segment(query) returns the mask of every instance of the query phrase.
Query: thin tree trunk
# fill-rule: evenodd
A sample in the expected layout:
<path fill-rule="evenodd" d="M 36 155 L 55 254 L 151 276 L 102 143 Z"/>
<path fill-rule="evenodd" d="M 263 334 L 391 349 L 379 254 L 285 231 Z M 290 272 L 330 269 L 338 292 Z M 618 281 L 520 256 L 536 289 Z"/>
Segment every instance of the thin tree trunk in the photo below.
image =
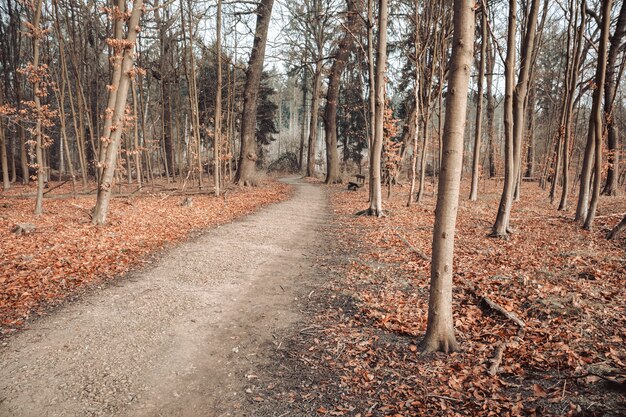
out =
<path fill-rule="evenodd" d="M 448 94 L 446 98 L 446 117 L 444 127 L 444 135 L 446 139 L 443 144 L 442 167 L 438 187 L 437 202 L 433 235 L 429 306 L 426 335 L 421 343 L 421 350 L 425 352 L 441 351 L 446 353 L 458 350 L 458 344 L 455 336 L 452 309 L 452 288 L 454 241 L 463 157 L 464 126 L 466 121 L 467 99 L 471 64 L 473 55 L 475 2 L 466 0 L 454 0 L 454 29 L 448 87 Z"/>
<path fill-rule="evenodd" d="M 122 61 L 117 63 L 121 68 L 121 75 L 116 96 L 116 101 L 113 110 L 112 126 L 114 126 L 107 141 L 106 157 L 95 208 L 92 223 L 101 225 L 105 223 L 108 211 L 116 165 L 116 160 L 123 130 L 123 120 L 128 92 L 131 82 L 133 62 L 135 43 L 139 29 L 139 22 L 143 9 L 143 0 L 134 0 L 133 7 L 127 27 L 127 37 L 124 43 Z"/>
<path fill-rule="evenodd" d="M 595 130 L 594 134 L 595 158 L 593 186 L 591 200 L 585 221 L 583 227 L 587 230 L 591 229 L 595 216 L 601 188 L 602 172 L 602 161 L 603 125 L 603 114 L 601 106 L 602 93 L 604 89 L 606 79 L 607 59 L 607 53 L 610 31 L 612 0 L 602 0 L 602 25 L 598 55 L 598 60 L 596 78 L 596 90 L 594 90 L 594 98 L 591 116 L 595 122 L 590 124 Z"/>
<path fill-rule="evenodd" d="M 495 153 L 495 125 L 494 121 L 495 117 L 495 102 L 493 94 L 493 75 L 495 63 L 491 41 L 489 37 L 486 38 L 487 48 L 486 63 L 487 67 L 486 82 L 487 106 L 487 124 L 488 146 L 488 155 L 489 175 L 490 179 L 496 176 Z"/>
<path fill-rule="evenodd" d="M 514 76 L 515 72 L 516 48 L 516 12 L 517 4 L 516 0 L 509 0 L 508 30 L 507 35 L 507 50 L 505 64 L 505 88 L 504 111 L 505 147 L 505 166 L 504 185 L 495 224 L 494 225 L 492 235 L 502 237 L 507 237 L 508 231 L 510 214 L 513 197 L 515 176 L 514 161 L 513 110 Z"/>
<path fill-rule="evenodd" d="M 301 172 L 304 168 L 304 160 L 305 140 L 307 136 L 307 108 L 306 101 L 307 103 L 308 85 L 308 69 L 306 64 L 303 65 L 302 96 L 302 115 L 300 137 L 299 156 L 298 163 L 298 167 Z M 304 60 L 306 63 L 307 57 L 307 51 L 305 48 L 305 53 Z"/>
<path fill-rule="evenodd" d="M 42 108 L 40 100 L 40 83 L 38 73 L 33 83 L 33 92 L 36 115 L 36 124 L 35 131 L 36 139 L 35 150 L 37 177 L 37 190 L 34 214 L 39 215 L 43 213 L 43 194 L 45 174 L 45 168 L 43 156 L 43 147 L 42 116 Z M 33 68 L 39 72 L 40 44 L 42 34 L 39 33 L 42 4 L 42 0 L 37 0 L 34 12 L 35 13 L 32 25 L 31 35 L 33 40 Z"/>
<path fill-rule="evenodd" d="M 0 157 L 2 169 L 3 185 L 3 190 L 9 190 L 10 188 L 9 166 L 8 163 L 5 132 L 4 124 L 0 118 Z M 0 103 L 2 100 L 1 96 L 2 92 L 0 89 Z"/>
<path fill-rule="evenodd" d="M 408 208 L 412 205 L 414 197 L 416 182 L 416 176 L 418 156 L 419 124 L 419 111 L 418 111 L 420 103 L 419 96 L 419 56 L 418 52 L 419 32 L 417 28 L 418 24 L 419 10 L 416 3 L 415 12 L 415 23 L 416 27 L 415 34 L 415 46 L 416 50 L 415 63 L 415 72 L 414 101 L 414 110 L 412 113 L 413 117 L 409 119 L 408 123 L 412 123 L 414 127 L 413 138 L 413 146 L 410 170 L 410 186 L 407 204 Z"/>
<path fill-rule="evenodd" d="M 486 66 L 486 60 L 487 44 L 486 39 L 488 35 L 487 24 L 487 10 L 482 10 L 481 29 L 481 51 L 479 67 L 477 94 L 476 124 L 475 131 L 473 156 L 471 189 L 469 198 L 472 202 L 477 200 L 479 176 L 480 175 L 479 168 L 481 142 L 482 128 L 483 89 L 483 82 Z"/>
<path fill-rule="evenodd" d="M 586 19 L 585 3 L 581 3 L 580 10 L 581 21 L 576 33 L 573 61 L 570 73 L 570 78 L 566 85 L 569 87 L 569 91 L 566 91 L 565 96 L 567 101 L 563 150 L 563 170 L 562 174 L 563 178 L 563 186 L 558 210 L 562 211 L 567 209 L 568 201 L 570 173 L 569 175 L 570 161 L 570 143 L 572 136 L 572 122 L 573 116 L 575 95 L 580 69 L 581 53 L 583 41 L 583 35 Z"/>
<path fill-rule="evenodd" d="M 222 0 L 217 0 L 216 33 L 216 59 L 217 71 L 215 109 L 214 136 L 214 142 L 213 146 L 214 154 L 214 179 L 215 195 L 220 196 L 221 173 L 220 150 L 222 142 L 222 76 L 221 33 L 222 9 Z"/>
<path fill-rule="evenodd" d="M 370 155 L 370 169 L 369 178 L 372 194 L 370 200 L 370 205 L 367 214 L 379 217 L 383 216 L 382 203 L 381 164 L 381 159 L 384 128 L 385 92 L 385 79 L 387 56 L 386 50 L 387 46 L 388 1 L 389 0 L 379 0 L 379 6 L 378 27 L 379 29 L 376 59 L 375 98 L 375 110 L 374 139 L 371 147 L 372 151 Z"/>
<path fill-rule="evenodd" d="M 520 65 L 518 82 L 513 90 L 513 80 L 515 61 L 515 25 L 516 21 L 515 12 L 516 7 L 515 0 L 510 0 L 509 32 L 507 44 L 506 76 L 505 121 L 507 132 L 505 151 L 506 155 L 505 168 L 505 182 L 498 212 L 492 235 L 502 237 L 508 237 L 510 216 L 513 200 L 515 195 L 516 187 L 520 185 L 522 140 L 525 124 L 524 120 L 530 70 L 532 66 L 532 62 L 539 5 L 539 0 L 532 0 L 526 31 L 522 44 L 520 55 Z"/>
<path fill-rule="evenodd" d="M 315 175 L 316 155 L 317 149 L 316 150 L 318 131 L 319 103 L 321 91 L 322 73 L 323 66 L 322 57 L 319 56 L 313 76 L 313 83 L 310 114 L 311 116 L 309 123 L 308 152 L 306 177 L 314 177 Z"/>

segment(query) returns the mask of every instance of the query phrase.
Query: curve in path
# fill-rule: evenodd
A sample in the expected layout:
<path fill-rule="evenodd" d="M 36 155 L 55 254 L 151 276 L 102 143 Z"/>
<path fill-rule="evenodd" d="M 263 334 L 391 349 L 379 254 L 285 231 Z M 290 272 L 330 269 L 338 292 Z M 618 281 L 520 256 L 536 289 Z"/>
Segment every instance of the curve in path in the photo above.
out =
<path fill-rule="evenodd" d="M 37 321 L 28 329 L 6 340 L 0 351 L 0 416 L 209 416 L 244 415 L 244 387 L 254 378 L 253 371 L 267 362 L 265 353 L 279 343 L 276 336 L 300 319 L 297 300 L 315 283 L 317 273 L 312 263 L 322 235 L 317 231 L 327 217 L 326 199 L 322 188 L 290 179 L 296 188 L 293 199 L 266 208 L 239 221 L 213 229 L 195 240 L 180 245 L 167 253 L 150 269 L 137 273 Z"/>

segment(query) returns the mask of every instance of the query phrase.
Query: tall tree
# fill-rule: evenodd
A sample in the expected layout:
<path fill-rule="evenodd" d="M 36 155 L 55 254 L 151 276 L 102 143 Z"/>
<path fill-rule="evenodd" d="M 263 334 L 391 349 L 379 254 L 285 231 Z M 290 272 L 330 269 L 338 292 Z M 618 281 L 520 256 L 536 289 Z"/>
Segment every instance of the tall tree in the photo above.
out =
<path fill-rule="evenodd" d="M 488 35 L 486 10 L 482 10 L 481 27 L 481 51 L 479 63 L 478 83 L 477 92 L 477 102 L 475 128 L 473 156 L 472 163 L 472 175 L 470 197 L 468 198 L 472 201 L 477 201 L 479 174 L 480 176 L 479 167 L 481 142 L 482 128 L 483 91 L 483 82 L 486 66 L 487 40 Z"/>
<path fill-rule="evenodd" d="M 454 0 L 454 28 L 446 104 L 446 115 L 443 136 L 443 149 L 432 242 L 432 255 L 428 320 L 426 334 L 421 344 L 422 351 L 427 352 L 441 351 L 446 353 L 458 350 L 458 345 L 454 332 L 452 309 L 452 287 L 454 242 L 463 157 L 463 144 L 469 82 L 473 53 L 475 22 L 475 2 L 471 0 Z"/>
<path fill-rule="evenodd" d="M 127 98 L 131 80 L 135 75 L 137 70 L 133 68 L 134 62 L 134 53 L 137 36 L 140 29 L 139 21 L 143 11 L 143 0 L 134 0 L 132 10 L 126 26 L 127 33 L 125 39 L 112 39 L 111 46 L 115 52 L 114 65 L 120 65 L 121 74 L 117 85 L 114 78 L 110 90 L 116 90 L 115 104 L 113 108 L 108 107 L 105 111 L 106 117 L 111 117 L 111 128 L 108 138 L 102 142 L 107 145 L 104 162 L 92 223 L 101 225 L 106 222 L 119 149 L 122 134 Z M 119 9 L 113 11 L 115 19 L 123 19 L 124 13 Z"/>
<path fill-rule="evenodd" d="M 608 53 L 605 85 L 604 90 L 604 112 L 606 119 L 607 128 L 608 162 L 608 167 L 606 181 L 602 194 L 612 196 L 617 195 L 619 172 L 619 140 L 618 129 L 615 120 L 615 100 L 619 81 L 618 74 L 621 75 L 625 64 L 623 60 L 618 69 L 617 58 L 621 49 L 623 49 L 622 40 L 626 34 L 626 1 L 623 1 L 613 34 L 610 38 L 610 45 Z"/>
<path fill-rule="evenodd" d="M 538 18 L 539 0 L 532 0 L 526 24 L 526 29 L 520 51 L 520 65 L 517 83 L 513 89 L 514 80 L 516 45 L 516 0 L 509 0 L 509 17 L 507 41 L 507 57 L 505 63 L 506 80 L 505 105 L 505 174 L 504 185 L 498 211 L 491 235 L 499 237 L 507 237 L 509 232 L 509 223 L 515 190 L 520 184 L 522 140 L 524 133 L 527 97 L 530 71 L 533 64 L 532 58 L 534 49 L 536 29 Z"/>
<path fill-rule="evenodd" d="M 221 172 L 221 165 L 220 148 L 222 144 L 222 61 L 221 29 L 222 23 L 222 0 L 217 0 L 216 33 L 216 64 L 217 68 L 216 87 L 215 112 L 214 129 L 214 141 L 213 145 L 214 155 L 214 179 L 215 195 L 220 196 Z"/>
<path fill-rule="evenodd" d="M 601 29 L 595 80 L 596 88 L 593 93 L 593 97 L 592 110 L 590 115 L 588 141 L 588 146 L 594 156 L 593 185 L 591 188 L 591 178 L 585 179 L 588 185 L 585 187 L 587 196 L 591 189 L 591 198 L 583 226 L 586 230 L 590 230 L 595 217 L 600 191 L 602 175 L 602 160 L 604 125 L 603 114 L 601 106 L 602 94 L 605 84 L 607 69 L 607 51 L 608 47 L 611 18 L 612 0 L 602 0 Z M 587 153 L 585 157 L 589 162 L 586 169 L 583 167 L 584 172 L 588 172 L 590 178 L 591 170 L 591 157 L 587 158 Z M 584 201 L 579 198 L 579 208 L 581 205 L 581 212 L 586 210 Z M 586 197 L 582 188 L 583 178 L 581 175 L 581 189 L 580 194 L 583 198 Z M 580 214 L 577 209 L 577 216 Z"/>
<path fill-rule="evenodd" d="M 47 95 L 42 89 L 42 79 L 45 70 L 40 67 L 40 50 L 41 40 L 45 32 L 41 29 L 40 24 L 42 9 L 42 0 L 37 0 L 34 4 L 34 17 L 30 28 L 33 45 L 33 54 L 32 69 L 28 74 L 29 78 L 33 85 L 33 96 L 35 120 L 36 120 L 34 132 L 35 138 L 35 166 L 37 173 L 37 189 L 34 213 L 38 215 L 43 213 L 43 193 L 45 177 L 45 171 L 43 149 L 44 145 L 43 124 L 45 116 L 41 101 L 41 97 Z"/>
<path fill-rule="evenodd" d="M 357 10 L 358 0 L 346 0 L 346 7 L 345 28 L 341 39 L 337 45 L 335 52 L 335 58 L 331 67 L 328 82 L 328 86 L 326 98 L 326 105 L 324 115 L 327 164 L 327 173 L 325 181 L 328 184 L 341 183 L 342 181 L 339 166 L 339 159 L 337 135 L 337 109 L 339 98 L 341 76 L 346 66 L 348 57 L 354 47 L 355 41 L 355 31 L 358 20 Z"/>
<path fill-rule="evenodd" d="M 374 137 L 370 154 L 370 165 L 369 178 L 371 189 L 370 204 L 367 214 L 379 217 L 383 216 L 382 203 L 381 166 L 381 160 L 384 130 L 385 92 L 385 79 L 387 59 L 387 34 L 388 12 L 388 0 L 379 0 L 378 31 L 378 40 L 376 54 L 375 93 L 375 112 Z"/>
<path fill-rule="evenodd" d="M 241 125 L 241 147 L 238 166 L 234 182 L 239 185 L 250 186 L 255 184 L 255 167 L 257 158 L 256 137 L 256 123 L 257 101 L 264 59 L 267 36 L 274 0 L 261 0 L 257 9 L 257 17 L 254 42 L 246 72 L 246 79 L 244 91 L 243 115 Z"/>

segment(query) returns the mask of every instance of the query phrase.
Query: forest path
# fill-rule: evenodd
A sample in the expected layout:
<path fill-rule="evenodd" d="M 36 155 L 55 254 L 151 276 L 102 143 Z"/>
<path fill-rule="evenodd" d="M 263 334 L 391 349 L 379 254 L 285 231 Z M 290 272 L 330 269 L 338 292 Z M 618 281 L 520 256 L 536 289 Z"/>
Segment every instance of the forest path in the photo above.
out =
<path fill-rule="evenodd" d="M 210 230 L 198 238 L 175 247 L 147 270 L 135 273 L 34 323 L 26 330 L 5 340 L 0 350 L 0 416 L 233 416 L 256 415 L 245 410 L 251 408 L 244 388 L 255 380 L 254 370 L 269 365 L 269 353 L 280 343 L 279 336 L 301 319 L 300 304 L 320 276 L 312 264 L 318 248 L 323 245 L 320 227 L 328 218 L 325 191 L 321 188 L 293 179 L 288 181 L 296 187 L 294 197 L 227 225 Z"/>

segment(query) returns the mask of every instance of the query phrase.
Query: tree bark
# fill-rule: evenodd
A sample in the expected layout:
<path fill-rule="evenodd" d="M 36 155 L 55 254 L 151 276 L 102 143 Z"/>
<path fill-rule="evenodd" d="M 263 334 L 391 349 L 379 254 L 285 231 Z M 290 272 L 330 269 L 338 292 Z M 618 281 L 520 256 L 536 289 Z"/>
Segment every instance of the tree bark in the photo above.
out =
<path fill-rule="evenodd" d="M 601 105 L 602 94 L 606 80 L 607 60 L 607 53 L 610 31 L 612 0 L 602 0 L 602 25 L 598 55 L 597 69 L 595 82 L 596 86 L 593 97 L 594 98 L 590 118 L 593 118 L 593 124 L 590 120 L 590 125 L 589 129 L 594 128 L 593 136 L 595 149 L 595 157 L 593 186 L 591 199 L 583 227 L 587 230 L 591 229 L 595 216 L 600 193 L 602 174 L 602 157 L 603 127 L 603 117 Z"/>
<path fill-rule="evenodd" d="M 492 235 L 499 237 L 508 237 L 510 216 L 516 187 L 520 186 L 522 141 L 525 124 L 525 112 L 530 71 L 533 64 L 532 60 L 538 16 L 539 0 L 532 0 L 527 26 L 520 53 L 520 65 L 517 85 L 513 88 L 513 78 L 515 62 L 515 11 L 516 7 L 515 0 L 510 0 L 509 31 L 507 46 L 507 60 L 505 64 L 506 70 L 507 85 L 505 103 L 505 123 L 507 137 L 505 147 L 506 158 L 505 165 L 505 182 L 498 212 L 494 226 Z"/>
<path fill-rule="evenodd" d="M 92 222 L 94 224 L 102 225 L 106 222 L 111 194 L 116 165 L 118 151 L 123 130 L 123 122 L 128 92 L 131 82 L 131 77 L 135 77 L 131 72 L 134 62 L 134 55 L 135 43 L 139 29 L 139 22 L 143 9 L 143 0 L 134 0 L 133 7 L 127 26 L 127 36 L 123 43 L 123 59 L 119 64 L 121 67 L 121 72 L 115 104 L 113 111 L 111 129 L 109 138 L 103 143 L 107 143 L 106 156 L 102 174 Z"/>
<path fill-rule="evenodd" d="M 486 58 L 486 64 L 487 68 L 486 81 L 487 109 L 487 124 L 488 146 L 489 177 L 492 178 L 496 176 L 495 153 L 495 125 L 494 121 L 495 117 L 495 100 L 493 94 L 493 76 L 495 61 L 493 53 L 494 53 L 490 38 L 488 36 L 486 40 L 487 45 Z"/>
<path fill-rule="evenodd" d="M 606 79 L 604 91 L 604 113 L 606 118 L 607 130 L 608 160 L 608 166 L 606 182 L 602 194 L 610 196 L 617 196 L 619 172 L 619 140 L 618 129 L 615 123 L 614 104 L 618 84 L 616 63 L 620 48 L 621 42 L 626 34 L 626 1 L 622 3 L 614 34 L 610 39 L 610 45 L 608 53 L 606 75 Z"/>
<path fill-rule="evenodd" d="M 313 77 L 312 84 L 313 84 L 311 101 L 310 114 L 308 144 L 308 151 L 306 177 L 315 177 L 315 171 L 317 146 L 317 141 L 319 121 L 319 102 L 321 90 L 323 64 L 322 57 L 318 56 Z"/>
<path fill-rule="evenodd" d="M 482 128 L 483 91 L 483 82 L 486 66 L 486 39 L 488 35 L 487 24 L 487 10 L 482 10 L 481 29 L 481 51 L 479 67 L 477 94 L 476 124 L 475 131 L 473 156 L 472 167 L 472 176 L 470 196 L 469 198 L 472 202 L 477 200 L 479 176 L 480 175 L 479 168 L 481 142 Z"/>
<path fill-rule="evenodd" d="M 259 4 L 257 11 L 257 19 L 255 33 L 255 37 L 246 75 L 246 80 L 244 90 L 244 96 L 243 115 L 241 125 L 241 147 L 238 166 L 234 182 L 239 185 L 248 186 L 255 185 L 255 168 L 257 156 L 256 135 L 256 125 L 257 99 L 264 59 L 267 36 L 274 0 L 262 0 Z"/>
<path fill-rule="evenodd" d="M 215 109 L 214 134 L 214 142 L 213 146 L 214 154 L 214 179 L 215 195 L 220 196 L 221 172 L 220 149 L 222 142 L 222 113 L 222 71 L 221 38 L 222 4 L 222 0 L 217 0 L 216 33 L 216 59 L 217 71 Z"/>
<path fill-rule="evenodd" d="M 473 53 L 475 16 L 475 1 L 461 0 L 454 0 L 454 31 L 448 83 L 448 93 L 446 97 L 446 117 L 444 125 L 444 136 L 441 171 L 439 182 L 433 234 L 430 291 L 427 330 L 420 347 L 423 352 L 441 351 L 446 353 L 458 350 L 458 344 L 455 336 L 452 309 L 452 289 L 454 241 L 463 157 L 463 144 L 466 115 L 469 80 Z"/>
<path fill-rule="evenodd" d="M 43 193 L 45 174 L 45 170 L 43 154 L 43 146 L 42 117 L 46 117 L 42 113 L 42 108 L 40 98 L 40 89 L 39 74 L 33 74 L 34 81 L 33 84 L 33 92 L 36 115 L 36 122 L 35 131 L 36 139 L 35 150 L 37 177 L 37 190 L 34 214 L 39 215 L 43 213 Z M 39 69 L 40 45 L 42 33 L 40 33 L 40 21 L 42 10 L 42 0 L 37 0 L 35 7 L 35 14 L 32 26 L 33 52 L 33 68 L 38 71 Z"/>
<path fill-rule="evenodd" d="M 385 92 L 385 79 L 387 55 L 386 51 L 387 43 L 388 0 L 379 0 L 378 33 L 378 41 L 376 55 L 375 96 L 375 112 L 374 137 L 371 149 L 370 160 L 370 169 L 369 178 L 371 189 L 370 205 L 368 211 L 368 215 L 380 217 L 384 215 L 382 208 L 381 162 L 382 146 L 383 142 L 384 128 Z"/>
<path fill-rule="evenodd" d="M 563 211 L 567 209 L 569 192 L 569 183 L 570 177 L 569 173 L 570 163 L 570 143 L 572 136 L 572 122 L 574 109 L 575 93 L 577 86 L 580 69 L 581 53 L 583 41 L 583 36 L 586 20 L 586 14 L 584 2 L 580 7 L 580 12 L 581 20 L 574 41 L 575 43 L 573 60 L 571 68 L 568 75 L 569 79 L 566 83 L 566 88 L 569 90 L 565 92 L 564 96 L 567 103 L 565 109 L 566 113 L 565 118 L 563 149 L 558 151 L 562 153 L 563 169 L 562 168 L 563 185 L 558 210 Z M 556 186 L 555 180 L 553 185 Z"/>
<path fill-rule="evenodd" d="M 324 117 L 327 163 L 327 172 L 325 183 L 329 184 L 342 183 L 339 162 L 337 132 L 337 109 L 339 97 L 341 76 L 346 66 L 348 57 L 354 45 L 354 35 L 352 31 L 355 27 L 357 3 L 355 0 L 347 0 L 346 5 L 346 18 L 344 23 L 346 28 L 335 52 L 335 59 L 330 70 Z"/>

